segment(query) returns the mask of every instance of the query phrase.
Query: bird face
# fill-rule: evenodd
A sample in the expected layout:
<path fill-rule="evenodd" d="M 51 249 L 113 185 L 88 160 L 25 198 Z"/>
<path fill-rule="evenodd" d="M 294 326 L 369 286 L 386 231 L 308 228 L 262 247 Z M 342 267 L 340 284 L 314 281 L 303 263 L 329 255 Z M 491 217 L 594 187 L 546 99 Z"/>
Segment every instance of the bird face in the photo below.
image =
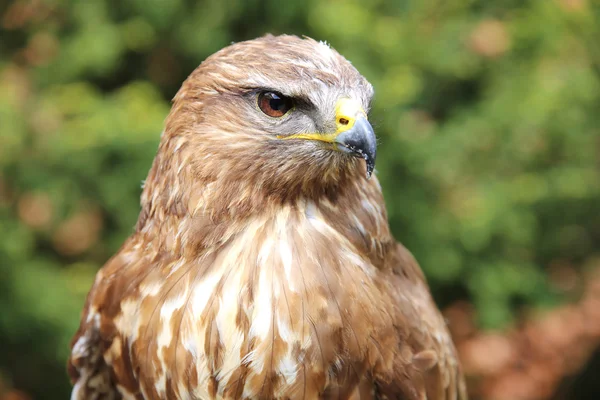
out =
<path fill-rule="evenodd" d="M 204 154 L 204 162 L 221 160 L 221 167 L 236 173 L 255 174 L 255 186 L 261 185 L 279 190 L 283 187 L 315 188 L 335 182 L 362 169 L 368 178 L 372 174 L 376 157 L 376 137 L 367 116 L 374 89 L 347 60 L 326 44 L 293 36 L 266 36 L 255 40 L 234 44 L 207 58 L 185 83 L 176 97 L 172 114 L 176 116 L 186 112 L 185 118 L 196 121 L 191 139 L 198 142 L 198 152 Z M 360 167 L 359 159 L 365 159 L 364 167 Z"/>
<path fill-rule="evenodd" d="M 376 156 L 376 138 L 371 125 L 367 119 L 367 115 L 360 103 L 353 99 L 341 96 L 337 101 L 335 107 L 335 129 L 330 132 L 325 131 L 315 132 L 306 129 L 298 133 L 287 134 L 283 133 L 276 136 L 279 140 L 308 140 L 323 144 L 325 148 L 357 156 L 364 158 L 367 164 L 367 174 L 369 178 L 373 170 Z M 275 118 L 282 118 L 288 113 L 293 113 L 295 101 L 282 95 L 271 92 L 261 92 L 258 98 L 259 107 L 265 114 Z"/>

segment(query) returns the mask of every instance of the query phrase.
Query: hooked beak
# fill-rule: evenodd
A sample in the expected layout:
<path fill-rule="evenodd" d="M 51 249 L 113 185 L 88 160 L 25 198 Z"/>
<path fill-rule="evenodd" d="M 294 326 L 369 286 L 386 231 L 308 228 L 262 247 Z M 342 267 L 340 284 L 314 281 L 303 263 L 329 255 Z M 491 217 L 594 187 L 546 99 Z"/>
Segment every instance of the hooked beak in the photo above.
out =
<path fill-rule="evenodd" d="M 356 156 L 365 159 L 367 168 L 367 178 L 370 178 L 375 165 L 376 153 L 376 137 L 370 123 L 368 122 L 366 114 L 358 102 L 348 98 L 340 98 L 336 105 L 336 121 L 337 129 L 334 141 L 338 149 Z"/>
<path fill-rule="evenodd" d="M 369 179 L 374 168 L 376 157 L 376 137 L 372 127 L 364 115 L 360 115 L 355 120 L 353 126 L 349 129 L 342 132 L 335 137 L 335 142 L 340 150 L 365 159 L 367 167 L 367 176 Z"/>

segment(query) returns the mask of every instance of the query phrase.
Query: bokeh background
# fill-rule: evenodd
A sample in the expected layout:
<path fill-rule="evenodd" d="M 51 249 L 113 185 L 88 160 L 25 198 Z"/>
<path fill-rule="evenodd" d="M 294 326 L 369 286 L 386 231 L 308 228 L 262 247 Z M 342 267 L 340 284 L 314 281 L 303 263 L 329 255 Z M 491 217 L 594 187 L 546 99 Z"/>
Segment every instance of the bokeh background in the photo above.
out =
<path fill-rule="evenodd" d="M 371 117 L 381 141 L 378 165 L 394 234 L 417 255 L 429 279 L 436 299 L 447 317 L 467 373 L 473 400 L 600 399 L 600 3 L 592 0 L 340 0 L 232 1 L 150 0 L 3 0 L 0 9 L 0 400 L 68 399 L 70 387 L 64 370 L 71 336 L 76 329 L 85 296 L 96 272 L 131 232 L 138 214 L 140 186 L 151 164 L 170 101 L 187 75 L 207 56 L 231 42 L 254 38 L 268 32 L 302 34 L 330 42 L 374 84 L 377 93 Z"/>

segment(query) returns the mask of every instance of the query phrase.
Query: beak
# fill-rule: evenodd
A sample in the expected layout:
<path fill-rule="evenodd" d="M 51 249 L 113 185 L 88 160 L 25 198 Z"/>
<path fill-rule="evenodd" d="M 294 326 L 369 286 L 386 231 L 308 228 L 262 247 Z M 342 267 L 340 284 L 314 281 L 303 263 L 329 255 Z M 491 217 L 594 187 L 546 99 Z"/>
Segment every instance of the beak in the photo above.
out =
<path fill-rule="evenodd" d="M 376 157 L 376 137 L 372 127 L 365 116 L 360 115 L 356 118 L 352 127 L 336 136 L 335 142 L 340 150 L 365 159 L 367 166 L 367 178 L 371 178 L 370 177 L 374 168 Z"/>
<path fill-rule="evenodd" d="M 367 167 L 367 178 L 370 178 L 375 165 L 376 155 L 376 137 L 372 127 L 367 119 L 366 114 L 360 105 L 356 101 L 346 98 L 340 98 L 336 106 L 336 120 L 337 130 L 334 142 L 339 150 L 346 152 L 365 159 Z"/>

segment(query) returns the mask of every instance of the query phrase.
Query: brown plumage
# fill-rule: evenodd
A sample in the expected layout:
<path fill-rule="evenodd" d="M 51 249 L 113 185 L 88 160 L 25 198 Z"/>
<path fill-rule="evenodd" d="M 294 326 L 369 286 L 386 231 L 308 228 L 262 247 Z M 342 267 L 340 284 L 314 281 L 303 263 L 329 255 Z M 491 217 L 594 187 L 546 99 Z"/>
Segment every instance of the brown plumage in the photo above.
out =
<path fill-rule="evenodd" d="M 391 236 L 378 178 L 368 176 L 375 157 L 375 138 L 365 116 L 374 90 L 350 63 L 326 44 L 291 36 L 267 37 L 231 45 L 208 58 L 191 74 L 177 94 L 141 198 L 142 209 L 135 231 L 116 255 L 100 270 L 86 302 L 79 330 L 73 338 L 69 372 L 74 384 L 72 399 L 464 399 L 466 395 L 459 363 L 444 321 L 433 302 L 421 270 L 411 254 Z"/>

